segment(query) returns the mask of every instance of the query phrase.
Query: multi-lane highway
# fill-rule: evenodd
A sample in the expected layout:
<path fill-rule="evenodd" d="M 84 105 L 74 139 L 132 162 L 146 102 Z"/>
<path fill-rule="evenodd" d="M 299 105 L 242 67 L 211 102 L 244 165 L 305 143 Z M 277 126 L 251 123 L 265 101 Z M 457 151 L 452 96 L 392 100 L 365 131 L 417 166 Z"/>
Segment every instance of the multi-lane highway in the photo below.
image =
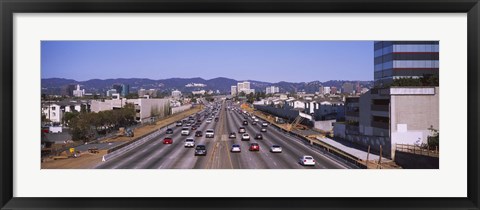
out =
<path fill-rule="evenodd" d="M 268 124 L 266 132 L 261 132 L 261 119 L 256 125 L 252 125 L 253 119 L 240 111 L 228 102 L 219 102 L 218 105 L 212 104 L 200 114 L 201 123 L 196 130 L 192 130 L 188 136 L 182 136 L 180 132 L 182 127 L 176 127 L 174 123 L 167 127 L 173 129 L 173 134 L 166 134 L 166 128 L 162 128 L 161 135 L 115 158 L 99 164 L 96 168 L 107 169 L 333 169 L 350 168 L 350 166 L 330 156 L 321 153 L 297 137 L 289 135 Z M 186 138 L 193 138 L 196 146 L 202 144 L 206 146 L 208 153 L 204 156 L 194 156 L 195 147 L 185 149 L 184 144 Z M 315 166 L 304 166 L 299 163 L 299 158 L 305 155 L 312 156 L 315 161 Z M 250 141 L 242 141 L 239 127 L 245 127 L 246 132 L 250 135 Z M 281 146 L 283 152 L 277 153 L 271 153 L 270 148 L 273 144 Z M 214 129 L 215 133 L 214 138 L 205 138 L 206 129 Z M 259 151 L 249 151 L 250 143 L 257 143 L 260 147 Z M 230 152 L 233 144 L 240 145 L 241 152 Z M 173 140 L 173 144 L 163 144 L 163 139 L 170 136 Z M 262 134 L 263 140 L 258 140 L 254 138 L 256 134 Z M 195 131 L 202 131 L 202 137 L 195 137 Z M 236 133 L 236 138 L 228 138 L 231 132 Z M 248 125 L 243 125 L 243 120 L 247 120 Z M 212 118 L 211 122 L 207 122 L 207 118 Z M 213 120 L 218 116 L 218 121 Z"/>

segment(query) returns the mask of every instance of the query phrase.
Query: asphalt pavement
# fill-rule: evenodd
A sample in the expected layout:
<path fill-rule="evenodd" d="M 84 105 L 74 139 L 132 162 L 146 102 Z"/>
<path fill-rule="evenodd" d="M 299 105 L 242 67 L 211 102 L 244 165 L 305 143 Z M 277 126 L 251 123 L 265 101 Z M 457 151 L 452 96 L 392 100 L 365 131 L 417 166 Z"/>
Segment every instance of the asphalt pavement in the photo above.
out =
<path fill-rule="evenodd" d="M 202 117 L 202 123 L 197 129 L 203 131 L 203 137 L 194 137 L 196 129 L 191 131 L 189 136 L 181 136 L 180 132 L 182 127 L 175 127 L 175 123 L 168 126 L 174 130 L 173 134 L 165 134 L 166 128 L 162 128 L 159 136 L 133 149 L 118 157 L 99 164 L 96 168 L 101 169 L 336 169 L 349 168 L 349 166 L 316 150 L 310 145 L 298 138 L 269 125 L 266 132 L 260 132 L 262 121 L 258 121 L 257 125 L 251 125 L 252 119 L 248 118 L 248 125 L 242 125 L 245 115 L 231 109 L 227 110 L 227 101 L 223 103 L 217 114 L 218 122 L 206 123 L 206 117 Z M 184 142 L 186 138 L 191 138 L 195 139 L 195 145 L 204 144 L 207 148 L 207 156 L 194 156 L 194 148 L 184 148 Z M 299 162 L 299 158 L 303 155 L 309 155 L 313 157 L 316 162 L 315 166 L 302 166 Z M 242 141 L 238 129 L 242 126 L 246 128 L 246 132 L 251 136 L 250 141 Z M 280 145 L 283 150 L 281 153 L 271 153 L 269 149 L 274 144 Z M 215 134 L 214 138 L 205 138 L 205 131 L 208 129 L 215 129 Z M 250 143 L 257 143 L 261 146 L 259 151 L 249 151 L 249 147 Z M 230 151 L 232 144 L 239 144 L 242 152 L 234 153 Z M 170 136 L 173 140 L 173 144 L 163 144 L 163 139 Z M 258 133 L 263 134 L 263 140 L 257 140 L 253 137 Z M 236 132 L 236 139 L 229 138 L 229 132 Z"/>

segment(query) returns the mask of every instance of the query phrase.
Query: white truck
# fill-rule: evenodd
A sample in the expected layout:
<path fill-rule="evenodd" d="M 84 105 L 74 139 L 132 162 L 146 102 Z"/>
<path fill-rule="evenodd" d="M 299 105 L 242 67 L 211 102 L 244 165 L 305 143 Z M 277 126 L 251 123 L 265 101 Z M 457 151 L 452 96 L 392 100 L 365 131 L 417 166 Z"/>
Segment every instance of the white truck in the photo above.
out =
<path fill-rule="evenodd" d="M 181 135 L 183 136 L 187 136 L 190 135 L 190 129 L 187 127 L 183 127 L 181 131 Z"/>
<path fill-rule="evenodd" d="M 214 133 L 213 129 L 208 129 L 205 134 L 206 138 L 214 138 Z"/>
<path fill-rule="evenodd" d="M 49 129 L 49 133 L 62 133 L 63 130 L 61 126 L 50 126 Z"/>

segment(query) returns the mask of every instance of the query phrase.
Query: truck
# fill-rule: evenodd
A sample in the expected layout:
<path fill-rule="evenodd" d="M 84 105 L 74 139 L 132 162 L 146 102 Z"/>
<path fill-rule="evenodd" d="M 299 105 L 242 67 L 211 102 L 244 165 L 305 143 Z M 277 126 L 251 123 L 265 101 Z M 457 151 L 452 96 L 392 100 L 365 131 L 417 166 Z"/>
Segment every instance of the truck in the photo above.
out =
<path fill-rule="evenodd" d="M 49 129 L 49 133 L 62 133 L 63 130 L 61 126 L 50 126 Z"/>
<path fill-rule="evenodd" d="M 183 136 L 187 136 L 190 135 L 190 129 L 187 127 L 183 127 L 181 131 L 181 135 Z"/>

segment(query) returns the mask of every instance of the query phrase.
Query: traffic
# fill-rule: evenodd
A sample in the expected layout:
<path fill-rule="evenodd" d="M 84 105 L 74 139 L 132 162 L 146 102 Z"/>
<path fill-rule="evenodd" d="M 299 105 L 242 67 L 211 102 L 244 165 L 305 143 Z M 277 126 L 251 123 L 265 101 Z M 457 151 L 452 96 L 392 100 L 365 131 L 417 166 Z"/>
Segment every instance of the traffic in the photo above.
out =
<path fill-rule="evenodd" d="M 154 139 L 127 152 L 118 158 L 100 164 L 95 168 L 116 169 L 130 169 L 134 168 L 155 169 L 311 169 L 348 168 L 342 162 L 326 156 L 313 148 L 307 143 L 276 128 L 265 121 L 241 109 L 238 104 L 234 104 L 230 101 L 219 101 L 207 102 L 202 111 L 162 128 L 158 140 Z"/>

